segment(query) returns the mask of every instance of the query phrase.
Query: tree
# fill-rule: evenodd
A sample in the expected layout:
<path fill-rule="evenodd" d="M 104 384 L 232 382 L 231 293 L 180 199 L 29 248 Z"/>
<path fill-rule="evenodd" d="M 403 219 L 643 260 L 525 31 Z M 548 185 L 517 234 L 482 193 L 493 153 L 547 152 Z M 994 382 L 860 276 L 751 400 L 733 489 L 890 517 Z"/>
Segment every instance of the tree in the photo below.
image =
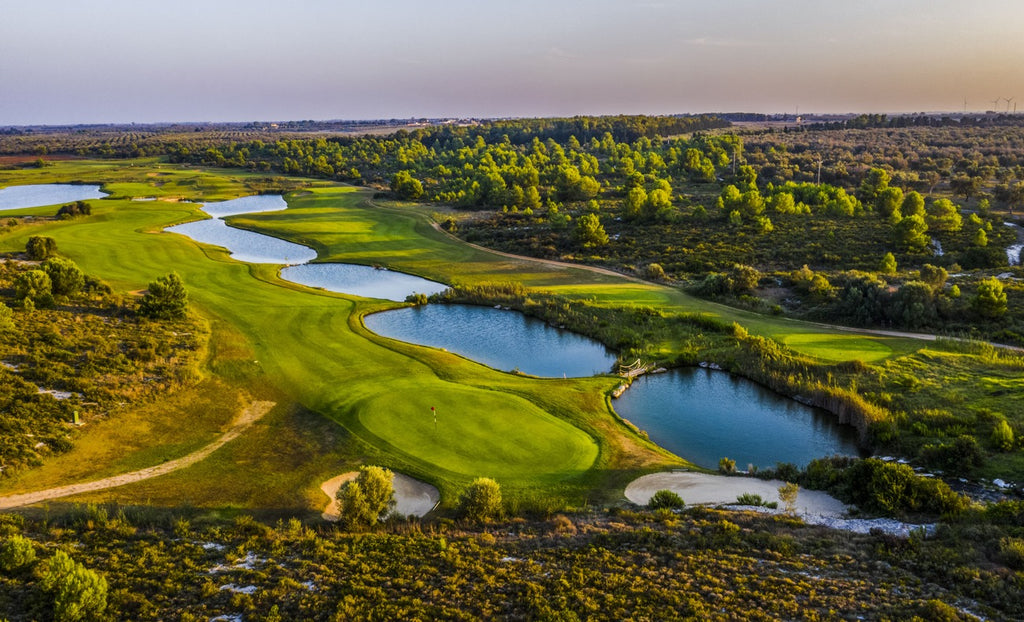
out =
<path fill-rule="evenodd" d="M 799 487 L 796 483 L 788 482 L 778 488 L 779 499 L 785 504 L 787 512 L 792 513 L 795 511 L 796 503 L 799 492 Z"/>
<path fill-rule="evenodd" d="M 933 323 L 937 317 L 937 311 L 932 287 L 925 283 L 918 281 L 910 281 L 902 285 L 893 296 L 892 304 L 889 309 L 890 319 L 894 322 L 910 328 L 919 328 Z"/>
<path fill-rule="evenodd" d="M 641 187 L 636 187 L 629 190 L 626 197 L 624 205 L 625 216 L 629 218 L 636 218 L 640 217 L 643 208 L 647 201 L 648 197 L 646 191 Z"/>
<path fill-rule="evenodd" d="M 93 618 L 99 615 L 107 608 L 107 583 L 105 578 L 76 562 L 63 551 L 58 550 L 48 561 L 40 583 L 44 591 L 51 593 L 54 599 L 54 620 L 68 622 Z"/>
<path fill-rule="evenodd" d="M 921 216 L 913 215 L 904 217 L 894 226 L 894 235 L 896 242 L 905 248 L 910 251 L 923 251 L 928 245 L 931 239 L 926 234 L 928 230 L 928 226 L 925 221 Z"/>
<path fill-rule="evenodd" d="M 986 247 L 988 244 L 988 238 L 986 232 L 984 228 L 979 228 L 976 232 L 973 238 L 973 244 L 978 247 Z"/>
<path fill-rule="evenodd" d="M 894 256 L 891 252 L 887 252 L 884 256 L 879 267 L 879 272 L 889 275 L 897 274 L 897 262 Z"/>
<path fill-rule="evenodd" d="M 1002 283 L 996 277 L 988 277 L 979 282 L 976 294 L 972 301 L 972 305 L 978 314 L 986 318 L 994 319 L 1003 316 L 1007 310 L 1007 295 L 1004 291 Z"/>
<path fill-rule="evenodd" d="M 586 248 L 606 245 L 609 240 L 608 236 L 600 222 L 600 218 L 596 214 L 588 213 L 583 215 L 578 219 L 575 234 L 578 241 Z"/>
<path fill-rule="evenodd" d="M 502 513 L 502 499 L 499 484 L 493 479 L 481 477 L 475 479 L 460 496 L 459 503 L 460 513 L 466 518 L 472 521 L 481 522 L 500 517 Z"/>
<path fill-rule="evenodd" d="M 676 509 L 684 507 L 685 503 L 681 497 L 676 493 L 670 490 L 660 490 L 654 493 L 648 503 L 649 509 Z"/>
<path fill-rule="evenodd" d="M 44 236 L 31 236 L 26 243 L 26 252 L 30 260 L 40 261 L 45 260 L 56 255 L 57 251 L 57 246 L 56 242 L 53 238 Z"/>
<path fill-rule="evenodd" d="M 916 191 L 911 191 L 906 194 L 902 203 L 901 210 L 903 216 L 924 216 L 925 212 L 925 201 L 921 194 Z"/>
<path fill-rule="evenodd" d="M 956 232 L 962 228 L 962 218 L 959 212 L 959 208 L 949 200 L 944 198 L 935 200 L 928 210 L 926 221 L 930 229 L 937 231 Z"/>
<path fill-rule="evenodd" d="M 881 216 L 895 220 L 898 220 L 901 216 L 901 207 L 904 201 L 904 193 L 899 187 L 888 187 L 879 193 L 875 201 L 875 208 Z"/>
<path fill-rule="evenodd" d="M 887 188 L 891 180 L 891 176 L 886 170 L 879 168 L 871 168 L 862 182 L 857 192 L 857 196 L 862 202 L 867 203 L 874 204 L 881 193 Z"/>
<path fill-rule="evenodd" d="M 188 294 L 181 279 L 177 274 L 172 272 L 151 282 L 140 304 L 139 313 L 144 316 L 156 319 L 180 319 L 185 317 L 187 310 L 187 304 Z"/>
<path fill-rule="evenodd" d="M 403 170 L 396 173 L 392 179 L 390 187 L 395 194 L 400 198 L 404 200 L 414 200 L 419 198 L 423 193 L 423 187 L 421 182 L 413 177 L 409 171 Z"/>
<path fill-rule="evenodd" d="M 53 304 L 52 285 L 49 275 L 44 270 L 29 270 L 19 274 L 15 280 L 15 288 L 16 298 L 21 301 L 29 301 L 36 306 L 49 306 Z"/>
<path fill-rule="evenodd" d="M 343 486 L 337 493 L 337 498 L 341 506 L 341 519 L 348 528 L 368 528 L 385 519 L 395 506 L 393 482 L 393 473 L 388 469 L 377 466 L 361 466 L 357 477 Z"/>
<path fill-rule="evenodd" d="M 71 296 L 79 292 L 85 284 L 85 276 L 81 269 L 72 260 L 59 257 L 54 257 L 45 261 L 41 267 L 50 278 L 52 286 L 52 293 L 56 296 Z"/>
<path fill-rule="evenodd" d="M 924 264 L 920 271 L 920 280 L 930 286 L 936 292 L 943 288 L 948 278 L 948 272 L 945 268 L 939 267 L 929 264 Z"/>

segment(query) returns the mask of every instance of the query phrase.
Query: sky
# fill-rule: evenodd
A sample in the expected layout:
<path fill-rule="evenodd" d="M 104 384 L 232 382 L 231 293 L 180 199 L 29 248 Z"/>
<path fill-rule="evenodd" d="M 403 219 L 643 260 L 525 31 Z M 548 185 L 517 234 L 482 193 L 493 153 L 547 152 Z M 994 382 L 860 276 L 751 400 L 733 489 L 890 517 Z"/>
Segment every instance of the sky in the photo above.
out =
<path fill-rule="evenodd" d="M 591 114 L 666 114 L 711 112 L 818 113 L 952 111 L 969 110 L 1007 109 L 1007 97 L 1024 109 L 1024 4 L 1021 0 L 515 0 L 415 1 L 281 0 L 48 0 L 44 2 L 0 0 L 0 125 L 205 121 L 263 121 L 432 117 L 528 117 Z"/>

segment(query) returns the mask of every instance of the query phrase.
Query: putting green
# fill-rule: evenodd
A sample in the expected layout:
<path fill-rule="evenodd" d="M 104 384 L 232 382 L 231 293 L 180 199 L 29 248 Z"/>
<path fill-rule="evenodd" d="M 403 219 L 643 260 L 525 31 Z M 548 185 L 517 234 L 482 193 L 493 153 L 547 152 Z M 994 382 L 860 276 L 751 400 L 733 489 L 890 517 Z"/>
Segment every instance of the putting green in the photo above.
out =
<path fill-rule="evenodd" d="M 356 406 L 359 422 L 372 434 L 399 451 L 448 470 L 468 476 L 479 475 L 501 478 L 560 473 L 582 472 L 591 467 L 598 454 L 598 444 L 582 431 L 550 415 L 524 399 L 512 395 L 451 384 L 427 387 L 411 383 L 391 383 L 387 392 L 363 401 Z M 436 408 L 436 428 L 431 407 Z"/>
<path fill-rule="evenodd" d="M 866 336 L 856 335 L 844 335 L 813 333 L 796 333 L 783 336 L 781 340 L 787 345 L 797 350 L 826 361 L 835 362 L 857 359 L 866 362 L 873 362 L 883 360 L 893 355 L 894 350 L 881 340 Z"/>

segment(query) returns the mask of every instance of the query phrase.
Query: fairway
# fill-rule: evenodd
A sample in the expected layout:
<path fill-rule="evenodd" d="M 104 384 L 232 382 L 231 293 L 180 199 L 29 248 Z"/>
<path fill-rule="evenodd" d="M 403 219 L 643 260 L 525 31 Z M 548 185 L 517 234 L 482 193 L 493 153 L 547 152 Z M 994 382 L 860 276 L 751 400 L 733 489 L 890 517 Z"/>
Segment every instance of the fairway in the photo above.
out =
<path fill-rule="evenodd" d="M 317 483 L 330 473 L 370 461 L 395 468 L 436 485 L 449 505 L 463 485 L 478 475 L 496 477 L 511 495 L 554 496 L 571 501 L 610 493 L 609 484 L 654 469 L 684 464 L 617 421 L 603 396 L 620 382 L 612 377 L 546 380 L 498 372 L 450 353 L 393 342 L 367 332 L 359 319 L 366 312 L 401 306 L 315 290 L 280 280 L 275 266 L 253 266 L 234 261 L 223 251 L 162 230 L 166 226 L 202 217 L 197 206 L 175 199 L 222 200 L 260 192 L 267 181 L 251 174 L 207 171 L 152 163 L 145 167 L 121 167 L 111 163 L 76 162 L 16 173 L 19 181 L 38 183 L 76 179 L 101 182 L 116 197 L 92 202 L 93 216 L 72 221 L 54 221 L 15 229 L 2 238 L 4 250 L 20 250 L 30 235 L 51 235 L 65 254 L 121 291 L 135 291 L 172 269 L 182 276 L 196 309 L 209 319 L 215 338 L 210 370 L 249 393 L 318 413 L 345 431 L 316 450 L 324 455 L 304 456 L 302 446 L 279 446 L 273 453 L 260 452 L 253 439 L 290 436 L 287 416 L 274 417 L 239 442 L 249 465 L 274 474 L 259 491 L 225 490 L 221 481 L 244 476 L 230 444 L 221 454 L 174 475 L 110 492 L 110 498 L 130 500 L 139 493 L 162 499 L 161 480 L 171 492 L 187 485 L 192 502 L 208 504 L 294 504 L 297 492 L 315 506 Z M 366 191 L 314 181 L 286 195 L 288 210 L 231 217 L 229 223 L 316 248 L 319 260 L 377 264 L 448 283 L 512 282 L 601 306 L 649 306 L 668 312 L 694 312 L 746 325 L 752 332 L 779 338 L 801 352 L 827 360 L 880 360 L 895 353 L 886 343 L 912 348 L 912 341 L 838 334 L 824 328 L 738 310 L 690 297 L 676 288 L 586 268 L 506 256 L 467 245 L 432 227 L 423 208 L 373 205 Z M 171 460 L 202 441 L 197 438 L 168 456 Z M 63 483 L 54 471 L 44 468 L 46 483 Z M 23 213 L 50 214 L 53 208 L 31 208 Z M 141 202 L 127 199 L 132 196 L 172 199 Z M 103 470 L 113 474 L 119 468 L 111 462 Z M 673 346 L 666 342 L 660 349 L 669 356 Z M 0 171 L 0 184 L 14 174 Z M 437 408 L 437 430 L 429 407 Z"/>

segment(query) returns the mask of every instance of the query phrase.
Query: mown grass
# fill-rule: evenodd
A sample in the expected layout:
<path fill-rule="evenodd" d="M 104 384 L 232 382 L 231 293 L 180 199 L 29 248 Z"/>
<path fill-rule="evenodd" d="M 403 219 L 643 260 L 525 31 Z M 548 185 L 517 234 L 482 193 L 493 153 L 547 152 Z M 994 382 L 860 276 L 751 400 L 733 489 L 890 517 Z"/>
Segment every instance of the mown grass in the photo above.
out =
<path fill-rule="evenodd" d="M 258 434 L 179 474 L 101 494 L 113 499 L 176 498 L 199 504 L 231 504 L 269 506 L 294 505 L 294 498 L 316 499 L 317 478 L 333 475 L 328 469 L 351 468 L 361 459 L 381 462 L 437 484 L 450 500 L 463 483 L 480 474 L 501 474 L 510 494 L 550 484 L 569 500 L 582 499 L 607 477 L 593 464 L 617 465 L 617 445 L 605 439 L 614 426 L 600 434 L 578 427 L 581 417 L 612 419 L 602 401 L 558 397 L 558 417 L 546 407 L 544 382 L 500 373 L 455 356 L 413 358 L 349 327 L 356 301 L 281 283 L 266 267 L 252 267 L 230 260 L 222 249 L 204 248 L 181 236 L 158 232 L 165 225 L 196 217 L 195 207 L 190 204 L 110 200 L 94 201 L 93 216 L 70 223 L 54 222 L 13 230 L 2 240 L 5 250 L 21 249 L 29 234 L 53 235 L 60 249 L 89 272 L 105 276 L 117 289 L 140 290 L 153 278 L 174 269 L 182 276 L 198 308 L 209 317 L 214 334 L 230 327 L 240 340 L 226 347 L 234 356 L 215 348 L 212 369 L 226 372 L 252 394 L 271 394 L 321 414 L 343 426 L 346 446 L 325 447 L 306 439 L 284 447 L 279 439 L 295 435 L 287 416 L 271 418 L 265 440 L 274 437 L 270 457 L 248 458 L 254 469 L 245 475 L 260 483 L 240 488 L 224 488 L 237 469 L 226 468 L 225 461 L 244 452 Z M 429 405 L 444 406 L 471 403 L 475 408 L 447 420 L 444 437 L 420 434 L 416 424 L 429 417 Z M 642 467 L 679 463 L 669 455 L 638 439 Z M 496 432 L 519 451 L 494 452 Z M 578 381 L 588 389 L 568 392 L 569 397 L 591 391 L 595 380 Z M 313 478 L 309 468 L 295 468 L 295 462 L 319 465 Z M 375 420 L 387 409 L 386 426 Z M 440 378 L 442 374 L 461 378 L 458 383 Z M 595 381 L 606 389 L 614 380 Z M 622 426 L 617 435 L 633 434 Z M 316 455 L 305 454 L 312 442 Z"/>
<path fill-rule="evenodd" d="M 51 234 L 65 254 L 122 290 L 133 291 L 172 269 L 182 275 L 197 308 L 209 321 L 215 337 L 211 350 L 210 371 L 250 394 L 283 403 L 251 432 L 202 463 L 178 473 L 96 496 L 107 499 L 247 507 L 317 507 L 324 502 L 318 481 L 366 461 L 383 464 L 438 485 L 447 504 L 470 478 L 480 475 L 497 476 L 512 499 L 532 503 L 559 498 L 568 503 L 615 498 L 615 489 L 640 472 L 683 463 L 644 440 L 612 415 L 604 394 L 619 382 L 607 377 L 561 380 L 533 379 L 497 372 L 452 354 L 390 341 L 369 333 L 361 324 L 361 314 L 397 305 L 355 299 L 282 282 L 273 266 L 249 266 L 230 259 L 222 249 L 203 247 L 181 236 L 160 232 L 165 226 L 198 217 L 197 207 L 189 204 L 108 199 L 94 202 L 91 218 L 17 227 L 0 238 L 2 250 L 22 249 L 28 235 Z M 752 313 L 692 298 L 676 288 L 583 269 L 511 258 L 468 246 L 433 228 L 422 208 L 372 205 L 366 192 L 319 183 L 309 191 L 288 194 L 288 211 L 235 217 L 231 223 L 313 246 L 320 254 L 320 260 L 378 264 L 446 282 L 472 284 L 509 281 L 606 306 L 651 306 L 670 312 L 694 312 L 742 324 L 752 332 L 789 342 L 794 349 L 828 362 L 897 360 L 922 348 L 918 340 L 842 333 L 820 326 Z M 249 194 L 260 178 L 246 174 L 198 172 L 164 165 L 179 183 L 156 185 L 153 168 L 75 162 L 27 172 L 0 172 L 0 184 L 12 178 L 28 182 L 115 179 L 105 187 L 124 194 L 223 199 Z M 434 433 L 430 405 L 438 408 L 438 432 Z M 34 209 L 27 213 L 50 214 L 51 209 Z"/>

